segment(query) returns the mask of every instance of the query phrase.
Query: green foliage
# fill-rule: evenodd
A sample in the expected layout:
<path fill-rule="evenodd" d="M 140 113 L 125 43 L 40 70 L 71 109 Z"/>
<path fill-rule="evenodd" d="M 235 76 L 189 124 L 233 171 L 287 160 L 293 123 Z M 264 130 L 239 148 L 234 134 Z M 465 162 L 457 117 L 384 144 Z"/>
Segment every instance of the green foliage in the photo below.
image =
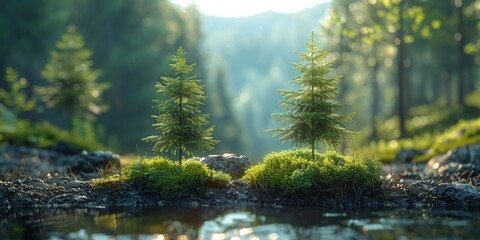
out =
<path fill-rule="evenodd" d="M 78 33 L 74 25 L 69 25 L 66 31 L 57 43 L 57 51 L 52 51 L 49 61 L 42 72 L 42 77 L 46 79 L 50 85 L 36 88 L 36 92 L 41 96 L 43 101 L 50 107 L 62 112 L 66 112 L 69 119 L 70 128 L 74 117 L 77 117 L 91 120 L 96 116 L 106 110 L 106 106 L 102 105 L 102 101 L 100 97 L 103 91 L 108 88 L 108 84 L 95 82 L 101 72 L 92 69 L 93 63 L 90 59 L 92 55 L 91 51 L 85 48 L 83 37 Z"/>
<path fill-rule="evenodd" d="M 480 96 L 480 89 L 473 92 L 466 96 L 465 103 L 466 101 L 466 105 L 473 107 L 477 109 L 480 109 L 480 100 L 479 102 Z"/>
<path fill-rule="evenodd" d="M 152 134 L 152 121 L 150 116 L 159 112 L 149 107 L 153 99 L 158 97 L 152 83 L 160 77 L 171 73 L 168 65 L 170 57 L 180 45 L 188 49 L 189 60 L 199 63 L 203 55 L 199 53 L 198 43 L 200 39 L 199 12 L 181 9 L 169 1 L 143 0 L 123 0 L 109 1 L 84 0 L 71 2 L 73 12 L 70 18 L 78 27 L 79 32 L 83 35 L 88 46 L 94 53 L 92 57 L 96 67 L 102 70 L 98 82 L 109 82 L 112 86 L 103 94 L 105 102 L 109 107 L 109 111 L 102 114 L 98 121 L 104 125 L 109 138 L 115 137 L 122 153 L 142 152 L 152 149 L 146 144 L 138 144 L 139 139 Z M 195 73 L 200 76 L 204 76 L 202 67 L 197 67 Z"/>
<path fill-rule="evenodd" d="M 35 107 L 36 103 L 33 99 L 27 99 L 27 95 L 26 95 L 25 91 L 28 86 L 28 81 L 24 78 L 19 78 L 18 72 L 14 69 L 10 67 L 7 67 L 5 73 L 5 80 L 8 85 L 9 89 L 0 88 L 0 103 L 7 107 L 12 109 L 16 114 L 26 111 L 30 111 Z"/>
<path fill-rule="evenodd" d="M 327 60 L 328 52 L 319 50 L 318 47 L 317 35 L 312 32 L 307 42 L 307 50 L 303 53 L 298 53 L 298 56 L 302 63 L 291 63 L 300 74 L 291 82 L 300 85 L 299 90 L 282 90 L 281 93 L 284 98 L 281 102 L 281 106 L 285 113 L 279 114 L 274 114 L 274 118 L 282 124 L 288 127 L 270 130 L 275 136 L 279 134 L 282 141 L 288 140 L 297 145 L 308 145 L 312 150 L 312 158 L 313 156 L 313 151 L 320 141 L 325 144 L 335 145 L 339 144 L 342 138 L 351 135 L 350 131 L 346 130 L 343 124 L 351 119 L 352 114 L 344 115 L 340 113 L 342 105 L 338 103 L 335 99 L 338 93 L 337 83 L 342 76 L 330 77 L 331 69 L 334 60 Z"/>
<path fill-rule="evenodd" d="M 99 138 L 96 133 L 97 132 L 92 123 L 88 121 L 83 120 L 79 118 L 74 118 L 72 124 L 71 135 L 76 136 L 82 139 L 86 142 L 97 142 Z"/>
<path fill-rule="evenodd" d="M 157 105 L 155 107 L 161 114 L 152 116 L 157 122 L 153 125 L 161 134 L 146 137 L 141 140 L 154 143 L 153 151 L 160 152 L 170 152 L 179 155 L 179 162 L 180 166 L 183 157 L 183 153 L 192 154 L 198 149 L 211 150 L 218 141 L 212 139 L 213 126 L 205 129 L 202 127 L 209 124 L 208 117 L 210 115 L 201 113 L 200 108 L 206 98 L 204 95 L 203 88 L 196 76 L 186 76 L 194 70 L 195 64 L 188 64 L 185 51 L 181 46 L 171 58 L 172 62 L 170 65 L 171 69 L 175 71 L 175 77 L 161 77 L 162 82 L 157 82 L 155 86 L 161 98 L 154 101 Z"/>
<path fill-rule="evenodd" d="M 4 110 L 0 122 L 0 142 L 4 141 L 17 144 L 24 144 L 37 146 L 43 148 L 49 148 L 59 142 L 68 142 L 75 150 L 93 150 L 104 149 L 104 147 L 97 141 L 93 127 L 90 123 L 76 118 L 73 123 L 74 127 L 72 133 L 60 129 L 48 123 L 36 123 L 32 125 L 29 121 L 16 119 L 15 115 L 11 116 Z M 6 106 L 11 108 L 15 113 L 19 113 L 32 110 L 36 104 L 34 100 L 28 99 L 24 91 L 28 84 L 27 80 L 24 77 L 19 79 L 17 71 L 11 68 L 7 68 L 5 79 L 9 86 L 9 91 L 0 88 L 0 100 Z"/>
<path fill-rule="evenodd" d="M 27 145 L 31 145 L 43 148 L 48 148 L 52 147 L 59 142 L 67 142 L 75 150 L 79 151 L 84 150 L 90 151 L 94 150 L 105 149 L 105 147 L 95 139 L 88 138 L 84 135 L 73 134 L 68 131 L 63 130 L 47 122 L 41 122 L 33 124 L 25 120 L 18 120 L 15 124 L 14 128 L 7 131 L 0 129 L 0 142 L 7 142 L 15 144 Z"/>
<path fill-rule="evenodd" d="M 307 194 L 324 193 L 331 194 L 358 193 L 364 190 L 371 189 L 379 184 L 381 170 L 381 166 L 380 162 L 373 158 L 366 157 L 362 158 L 356 158 L 340 155 L 335 152 L 328 152 L 322 155 L 315 150 L 315 161 L 311 161 L 310 150 L 306 149 L 298 149 L 271 153 L 265 156 L 263 162 L 248 169 L 244 177 L 250 184 L 272 192 L 284 192 L 294 194 Z"/>
<path fill-rule="evenodd" d="M 431 146 L 428 150 L 426 154 L 428 157 L 432 157 L 436 155 L 445 153 L 450 150 L 456 148 L 470 144 L 476 143 L 480 143 L 480 118 L 468 121 L 462 120 L 453 126 L 447 129 L 442 133 L 437 136 L 434 140 Z"/>
<path fill-rule="evenodd" d="M 174 198 L 188 195 L 194 192 L 197 188 L 205 186 L 214 187 L 225 186 L 231 179 L 230 175 L 223 173 L 214 171 L 209 169 L 203 164 L 197 161 L 188 161 L 182 165 L 177 165 L 171 160 L 161 157 L 156 157 L 149 159 L 140 159 L 135 161 L 128 166 L 122 169 L 122 174 L 125 179 L 140 185 L 144 191 L 157 193 L 164 198 Z"/>
<path fill-rule="evenodd" d="M 458 148 L 470 144 L 480 143 L 480 118 L 469 120 L 461 120 L 456 124 L 448 128 L 444 132 L 427 133 L 418 135 L 412 138 L 408 138 L 404 139 L 387 141 L 383 140 L 376 142 L 372 142 L 369 147 L 369 150 L 376 153 L 380 160 L 386 162 L 390 162 L 394 160 L 397 152 L 404 150 L 411 149 L 417 150 L 420 154 L 414 158 L 419 162 L 427 161 L 434 156 L 445 153 L 452 149 Z"/>

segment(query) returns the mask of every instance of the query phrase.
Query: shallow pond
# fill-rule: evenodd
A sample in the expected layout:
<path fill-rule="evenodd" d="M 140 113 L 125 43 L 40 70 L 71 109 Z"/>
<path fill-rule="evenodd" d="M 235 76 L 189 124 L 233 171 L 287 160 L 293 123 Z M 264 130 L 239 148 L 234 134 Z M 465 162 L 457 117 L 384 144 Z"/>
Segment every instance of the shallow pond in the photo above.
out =
<path fill-rule="evenodd" d="M 177 239 L 181 240 L 194 239 L 210 239 L 215 240 L 226 239 L 235 240 L 246 239 L 250 240 L 301 239 L 478 239 L 480 235 L 480 214 L 471 212 L 416 210 L 397 210 L 362 212 L 332 212 L 319 209 L 301 208 L 254 208 L 250 207 L 226 208 L 219 207 L 199 208 L 184 208 L 163 207 L 151 209 L 97 209 L 57 210 L 45 209 L 31 212 L 11 213 L 0 217 L 0 239 L 89 239 L 93 240 L 122 239 L 157 239 Z"/>

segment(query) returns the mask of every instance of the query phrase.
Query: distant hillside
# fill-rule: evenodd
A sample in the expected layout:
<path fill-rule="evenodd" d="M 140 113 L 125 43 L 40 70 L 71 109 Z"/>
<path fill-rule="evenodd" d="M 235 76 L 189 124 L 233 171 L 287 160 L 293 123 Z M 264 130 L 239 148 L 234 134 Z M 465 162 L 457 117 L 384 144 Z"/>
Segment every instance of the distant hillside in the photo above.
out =
<path fill-rule="evenodd" d="M 268 12 L 245 18 L 226 18 L 207 16 L 203 17 L 203 51 L 207 60 L 205 65 L 210 72 L 216 72 L 218 68 L 224 68 L 228 79 L 227 86 L 235 113 L 247 132 L 247 137 L 254 147 L 249 154 L 259 157 L 265 153 L 281 147 L 276 139 L 271 138 L 270 134 L 265 134 L 264 130 L 272 128 L 276 126 L 271 114 L 280 111 L 278 100 L 280 100 L 279 89 L 291 87 L 287 84 L 297 74 L 289 63 L 293 61 L 297 61 L 296 52 L 303 52 L 305 48 L 305 42 L 309 33 L 314 30 L 318 33 L 321 22 L 325 17 L 328 4 L 322 4 L 295 14 L 284 14 Z"/>

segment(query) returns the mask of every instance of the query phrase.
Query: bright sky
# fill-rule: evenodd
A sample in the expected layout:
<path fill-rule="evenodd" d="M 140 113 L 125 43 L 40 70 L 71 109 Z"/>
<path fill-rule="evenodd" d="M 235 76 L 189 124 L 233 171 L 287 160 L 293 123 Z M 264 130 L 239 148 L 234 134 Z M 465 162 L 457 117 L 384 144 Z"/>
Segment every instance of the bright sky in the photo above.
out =
<path fill-rule="evenodd" d="M 330 0 L 169 0 L 174 3 L 183 6 L 187 6 L 193 2 L 203 14 L 224 17 L 245 17 L 268 11 L 284 13 L 293 13 L 308 8 L 310 8 L 318 4 L 325 2 L 330 2 Z"/>

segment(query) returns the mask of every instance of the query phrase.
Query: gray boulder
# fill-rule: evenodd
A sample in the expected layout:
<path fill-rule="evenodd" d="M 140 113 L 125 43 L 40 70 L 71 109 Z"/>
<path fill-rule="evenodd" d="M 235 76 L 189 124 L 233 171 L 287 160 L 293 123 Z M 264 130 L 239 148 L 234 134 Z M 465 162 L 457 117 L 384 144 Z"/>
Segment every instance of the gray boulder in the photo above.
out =
<path fill-rule="evenodd" d="M 13 179 L 27 177 L 34 177 L 41 178 L 47 176 L 58 176 L 74 174 L 82 179 L 98 178 L 104 173 L 116 173 L 120 168 L 120 157 L 116 154 L 110 152 L 98 151 L 87 152 L 85 151 L 75 155 L 64 154 L 50 149 L 41 149 L 15 145 L 5 144 L 0 146 L 0 179 Z"/>
<path fill-rule="evenodd" d="M 433 203 L 438 207 L 450 208 L 455 209 L 463 209 L 467 210 L 480 208 L 480 190 L 477 188 L 469 184 L 443 183 L 435 187 L 431 190 L 431 194 L 433 198 Z"/>
<path fill-rule="evenodd" d="M 415 160 L 415 156 L 418 155 L 423 154 L 423 151 L 422 151 L 415 149 L 408 149 L 404 150 L 398 151 L 395 157 L 395 163 L 399 164 L 406 163 L 411 163 Z"/>
<path fill-rule="evenodd" d="M 451 150 L 448 153 L 437 156 L 429 160 L 424 169 L 424 173 L 428 176 L 434 177 L 449 178 L 455 177 L 464 178 L 468 178 L 478 176 L 480 173 L 480 144 L 474 144 Z"/>
<path fill-rule="evenodd" d="M 95 173 L 99 171 L 115 171 L 120 169 L 120 159 L 119 155 L 110 152 L 100 151 L 91 151 L 93 152 L 82 151 L 80 154 L 76 155 L 70 159 L 70 163 L 65 164 L 69 166 L 74 173 Z"/>
<path fill-rule="evenodd" d="M 242 155 L 238 155 L 229 153 L 227 153 L 220 155 L 211 155 L 201 158 L 200 161 L 211 169 L 218 171 L 223 171 L 221 172 L 227 173 L 231 175 L 233 179 L 237 179 L 241 178 L 244 174 L 246 169 L 252 165 L 248 158 Z"/>

